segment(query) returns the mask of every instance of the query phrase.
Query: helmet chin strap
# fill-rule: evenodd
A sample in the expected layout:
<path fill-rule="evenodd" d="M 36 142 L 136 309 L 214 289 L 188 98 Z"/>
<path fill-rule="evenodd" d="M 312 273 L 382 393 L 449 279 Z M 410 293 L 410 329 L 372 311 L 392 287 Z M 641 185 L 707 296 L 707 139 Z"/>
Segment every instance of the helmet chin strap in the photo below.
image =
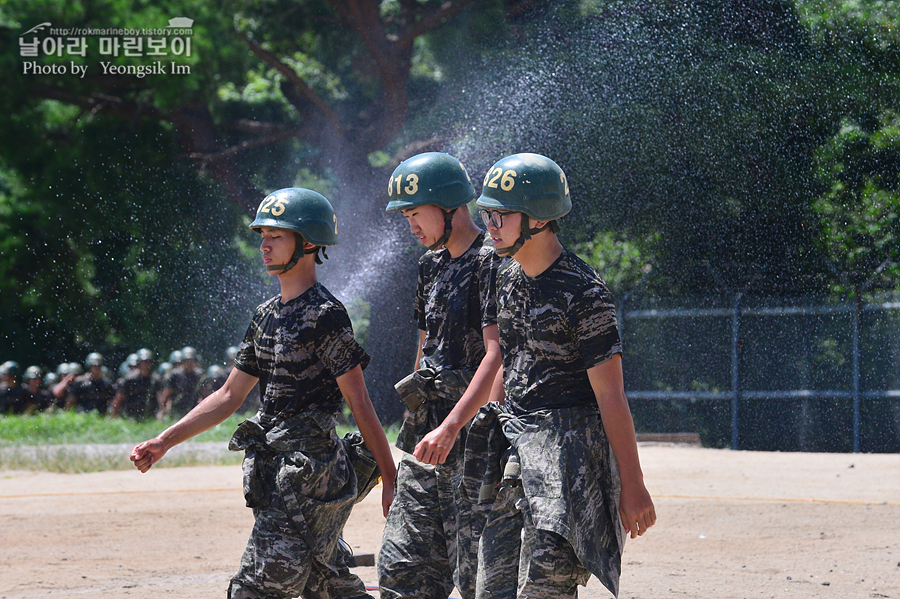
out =
<path fill-rule="evenodd" d="M 540 232 L 550 227 L 551 231 L 555 233 L 559 232 L 560 228 L 557 222 L 554 220 L 546 223 L 540 227 L 530 228 L 524 225 L 521 228 L 521 234 L 513 245 L 505 248 L 495 248 L 495 252 L 501 256 L 512 256 L 530 239 L 532 235 Z M 523 213 L 521 218 L 526 219 L 529 218 Z"/>
<path fill-rule="evenodd" d="M 444 212 L 445 227 L 443 236 L 433 244 L 428 246 L 429 250 L 433 251 L 439 248 L 449 240 L 452 232 L 452 219 L 455 213 L 458 208 L 457 208 Z"/>
<path fill-rule="evenodd" d="M 267 272 L 280 271 L 276 274 L 284 274 L 293 268 L 299 261 L 302 256 L 309 254 L 317 253 L 320 248 L 322 249 L 322 255 L 327 259 L 324 246 L 314 246 L 310 249 L 304 248 L 305 240 L 301 234 L 295 232 L 296 246 L 291 258 L 287 264 L 271 264 L 266 266 Z M 323 264 L 321 259 L 317 254 L 315 258 L 317 264 Z"/>

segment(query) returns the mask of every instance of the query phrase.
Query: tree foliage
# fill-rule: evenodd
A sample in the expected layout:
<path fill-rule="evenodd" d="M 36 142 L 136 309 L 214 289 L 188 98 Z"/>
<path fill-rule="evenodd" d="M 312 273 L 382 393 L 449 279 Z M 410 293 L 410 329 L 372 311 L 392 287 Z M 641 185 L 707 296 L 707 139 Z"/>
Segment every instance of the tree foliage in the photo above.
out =
<path fill-rule="evenodd" d="M 834 285 L 838 292 L 857 293 L 875 288 L 893 288 L 900 279 L 900 114 L 888 110 L 874 129 L 865 130 L 860 124 L 847 119 L 839 132 L 819 150 L 817 157 L 818 173 L 823 184 L 829 187 L 813 204 L 823 223 L 822 234 L 819 239 L 821 250 L 838 275 Z"/>
<path fill-rule="evenodd" d="M 421 151 L 443 150 L 462 158 L 476 183 L 496 159 L 527 150 L 549 155 L 567 171 L 575 206 L 564 222 L 563 238 L 599 266 L 617 293 L 672 295 L 747 293 L 784 295 L 844 290 L 855 285 L 896 286 L 897 126 L 900 15 L 894 3 L 841 0 L 727 0 L 664 3 L 647 0 L 384 0 L 235 0 L 144 3 L 130 0 L 14 0 L 0 5 L 1 70 L 8 84 L 0 91 L 0 304 L 4 315 L 0 351 L 39 364 L 74 359 L 94 348 L 123 352 L 145 344 L 164 352 L 189 342 L 215 352 L 240 336 L 248 308 L 272 290 L 259 272 L 246 219 L 266 191 L 301 184 L 324 191 L 339 210 L 341 243 L 321 272 L 349 300 L 358 297 L 371 308 L 367 344 L 385 378 L 384 393 L 412 360 L 379 358 L 404 355 L 413 345 L 410 313 L 414 257 L 402 223 L 384 214 L 384 181 L 399 161 Z M 148 63 L 147 57 L 101 55 L 97 36 L 88 36 L 85 76 L 26 75 L 22 67 L 28 59 L 42 65 L 69 63 L 72 56 L 21 57 L 20 36 L 40 22 L 68 28 L 159 28 L 178 15 L 194 19 L 191 56 L 178 56 L 190 75 L 145 76 L 104 74 L 101 63 L 123 66 Z"/>

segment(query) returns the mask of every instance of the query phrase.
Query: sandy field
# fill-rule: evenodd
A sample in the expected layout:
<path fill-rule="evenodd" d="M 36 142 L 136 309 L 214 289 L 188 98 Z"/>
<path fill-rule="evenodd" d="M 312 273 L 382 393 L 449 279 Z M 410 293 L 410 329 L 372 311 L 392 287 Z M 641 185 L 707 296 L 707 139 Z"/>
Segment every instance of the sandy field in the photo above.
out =
<path fill-rule="evenodd" d="M 641 443 L 640 450 L 647 485 L 655 499 L 660 521 L 643 537 L 627 542 L 619 597 L 636 599 L 865 598 L 900 598 L 900 455 L 771 453 L 739 452 L 669 444 Z M 222 597 L 239 559 L 253 520 L 241 497 L 240 466 L 155 468 L 145 475 L 132 471 L 73 475 L 0 470 L 0 598 L 76 597 L 146 599 L 164 597 L 191 599 Z M 376 555 L 383 526 L 377 492 L 373 493 L 354 510 L 344 536 L 359 556 Z M 609 598 L 609 594 L 594 579 L 579 593 L 582 598 Z M 377 584 L 374 566 L 354 569 L 367 585 Z"/>

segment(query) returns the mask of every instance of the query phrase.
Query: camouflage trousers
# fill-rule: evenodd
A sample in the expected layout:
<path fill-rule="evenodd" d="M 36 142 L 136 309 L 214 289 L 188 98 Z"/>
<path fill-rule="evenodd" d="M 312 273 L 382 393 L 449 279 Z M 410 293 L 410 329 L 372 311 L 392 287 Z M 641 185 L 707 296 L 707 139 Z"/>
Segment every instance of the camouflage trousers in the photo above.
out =
<path fill-rule="evenodd" d="M 387 598 L 448 599 L 455 585 L 457 565 L 456 523 L 458 514 L 455 491 L 460 479 L 458 460 L 436 466 L 421 463 L 412 455 L 404 453 L 398 468 L 397 483 L 394 500 L 387 518 L 378 559 L 380 597 Z M 463 593 L 464 599 L 471 599 L 475 587 L 471 585 L 469 594 Z"/>
<path fill-rule="evenodd" d="M 506 468 L 491 511 L 485 524 L 478 550 L 478 564 L 476 590 L 476 599 L 564 599 L 577 597 L 577 585 L 586 585 L 591 573 L 582 566 L 569 542 L 561 535 L 535 527 L 519 473 L 518 465 L 514 456 Z"/>
<path fill-rule="evenodd" d="M 324 431 L 320 425 L 327 427 L 329 422 L 316 423 L 314 418 L 305 417 L 265 433 L 252 419 L 240 425 L 230 444 L 231 449 L 244 449 L 244 491 L 248 506 L 254 509 L 255 522 L 238 570 L 232 579 L 228 591 L 228 599 L 341 599 L 372 598 L 366 592 L 364 583 L 345 566 L 345 554 L 338 541 L 340 533 L 347 521 L 356 497 L 355 475 L 344 447 L 332 429 Z"/>
<path fill-rule="evenodd" d="M 448 599 L 455 585 L 463 599 L 474 599 L 476 555 L 475 549 L 460 551 L 459 547 L 475 548 L 480 530 L 477 518 L 473 518 L 466 506 L 471 505 L 460 494 L 463 452 L 466 442 L 466 427 L 462 430 L 444 463 L 436 466 L 421 463 L 411 454 L 418 442 L 445 419 L 465 391 L 474 373 L 469 371 L 449 370 L 438 372 L 422 369 L 416 372 L 418 405 L 405 420 L 397 439 L 397 447 L 405 452 L 398 468 L 395 495 L 385 526 L 378 561 L 379 585 L 382 598 Z"/>

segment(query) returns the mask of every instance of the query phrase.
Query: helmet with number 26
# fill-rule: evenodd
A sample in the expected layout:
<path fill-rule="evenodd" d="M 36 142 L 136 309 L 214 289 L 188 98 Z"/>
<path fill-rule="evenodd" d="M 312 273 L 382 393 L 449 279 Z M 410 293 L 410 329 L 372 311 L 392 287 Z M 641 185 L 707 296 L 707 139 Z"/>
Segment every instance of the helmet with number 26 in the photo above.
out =
<path fill-rule="evenodd" d="M 523 213 L 536 221 L 544 221 L 543 226 L 532 228 L 523 217 L 521 232 L 514 245 L 495 249 L 500 256 L 512 256 L 534 235 L 549 227 L 554 234 L 560 230 L 557 220 L 569 212 L 572 206 L 566 176 L 560 167 L 552 160 L 541 155 L 529 153 L 522 153 L 509 156 L 500 160 L 489 169 L 484 180 L 482 194 L 475 204 L 483 209 L 481 218 L 486 219 L 485 211 L 498 210 Z"/>
<path fill-rule="evenodd" d="M 477 205 L 483 208 L 525 213 L 532 218 L 539 221 L 552 221 L 562 217 L 570 211 L 572 206 L 567 180 L 563 171 L 553 160 L 541 155 L 529 153 L 520 153 L 501 159 L 488 170 L 484 180 L 482 194 L 477 201 Z"/>

